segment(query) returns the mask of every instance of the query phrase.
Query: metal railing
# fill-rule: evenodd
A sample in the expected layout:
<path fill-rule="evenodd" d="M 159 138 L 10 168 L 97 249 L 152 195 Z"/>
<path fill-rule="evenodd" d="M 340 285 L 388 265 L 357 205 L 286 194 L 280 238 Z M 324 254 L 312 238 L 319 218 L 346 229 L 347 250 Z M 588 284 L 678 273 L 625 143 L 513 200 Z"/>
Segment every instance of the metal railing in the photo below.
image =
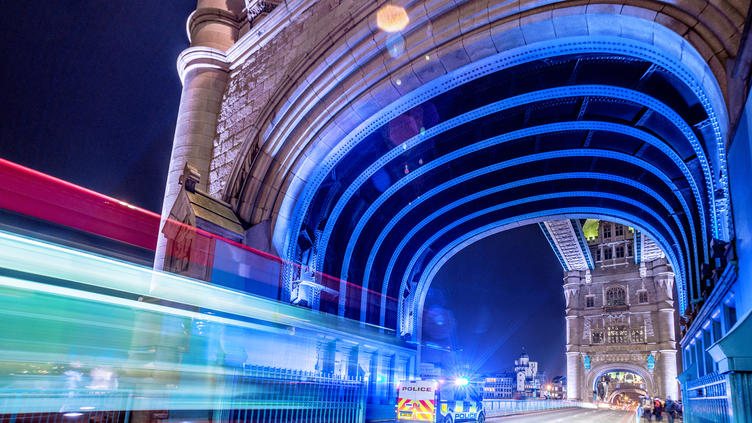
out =
<path fill-rule="evenodd" d="M 228 400 L 214 415 L 213 421 L 228 422 L 258 423 L 287 422 L 354 423 L 363 421 L 365 410 L 365 391 L 363 381 L 332 374 L 326 374 L 276 368 L 250 366 L 227 377 L 225 388 Z"/>
<path fill-rule="evenodd" d="M 487 417 L 493 417 L 537 411 L 577 407 L 583 407 L 583 403 L 579 401 L 561 400 L 524 400 L 502 399 L 488 399 L 483 401 L 484 407 Z"/>
<path fill-rule="evenodd" d="M 690 416 L 693 423 L 724 423 L 731 422 L 731 414 L 729 398 L 729 388 L 727 375 L 714 373 L 705 376 L 698 379 L 687 382 L 684 400 L 684 411 L 685 415 Z"/>
<path fill-rule="evenodd" d="M 365 390 L 363 381 L 337 375 L 268 367 L 247 366 L 218 378 L 215 392 L 197 393 L 194 402 L 189 394 L 182 399 L 198 405 L 193 411 L 190 407 L 176 412 L 190 420 L 204 420 L 210 415 L 213 422 L 241 423 L 285 423 L 289 422 L 344 423 L 363 422 L 365 415 Z M 145 403 L 136 401 L 132 392 L 113 390 L 32 390 L 22 391 L 0 391 L 0 423 L 42 423 L 59 422 L 70 423 L 93 422 L 127 423 L 135 419 L 153 421 L 170 418 L 172 405 L 181 399 L 165 397 L 163 402 L 150 401 L 157 408 L 145 407 Z M 31 413 L 22 411 L 26 402 L 45 402 L 44 412 Z M 213 409 L 205 409 L 200 399 L 213 396 Z"/>

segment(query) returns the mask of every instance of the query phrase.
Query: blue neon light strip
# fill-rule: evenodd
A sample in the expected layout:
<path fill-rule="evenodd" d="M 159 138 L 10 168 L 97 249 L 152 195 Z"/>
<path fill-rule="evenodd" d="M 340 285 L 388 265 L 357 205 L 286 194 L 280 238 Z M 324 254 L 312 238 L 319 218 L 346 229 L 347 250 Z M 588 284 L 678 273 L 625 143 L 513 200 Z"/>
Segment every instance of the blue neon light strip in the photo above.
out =
<path fill-rule="evenodd" d="M 462 217 L 436 232 L 423 243 L 414 253 L 410 261 L 403 274 L 398 297 L 401 302 L 403 297 L 401 293 L 407 289 L 408 280 L 417 261 L 422 255 L 426 249 L 447 232 L 477 217 L 517 205 L 538 201 L 560 198 L 593 197 L 610 199 L 626 203 L 641 209 L 648 213 L 665 228 L 669 227 L 667 223 L 655 212 L 640 202 L 621 196 L 608 193 L 593 191 L 572 191 L 570 192 L 562 192 L 552 193 L 527 197 L 503 203 L 477 211 Z M 668 245 L 678 248 L 679 242 L 673 233 L 671 233 L 673 243 Z M 683 258 L 676 263 L 678 263 L 680 272 L 684 272 L 685 268 Z"/>
<path fill-rule="evenodd" d="M 540 218 L 560 214 L 565 214 L 572 218 L 597 218 L 626 224 L 630 226 L 646 228 L 650 233 L 655 234 L 654 238 L 665 251 L 672 265 L 675 269 L 678 262 L 673 250 L 665 247 L 671 246 L 654 227 L 638 217 L 632 217 L 633 221 L 626 220 L 621 217 L 623 211 L 601 207 L 573 207 L 571 208 L 561 208 L 530 213 L 519 216 L 498 221 L 473 230 L 451 242 L 436 254 L 425 268 L 417 287 L 418 291 L 412 306 L 415 324 L 411 331 L 420 335 L 420 326 L 417 322 L 422 316 L 422 309 L 429 286 L 426 282 L 431 282 L 433 278 L 428 279 L 437 263 L 442 260 L 444 256 L 458 245 L 471 238 L 500 226 L 529 219 Z M 679 295 L 680 311 L 682 314 L 686 308 L 685 291 L 683 281 L 683 276 L 677 275 Z M 400 314 L 398 322 L 403 322 L 405 318 L 402 314 L 404 309 L 402 296 L 400 296 L 398 309 Z"/>
<path fill-rule="evenodd" d="M 571 222 L 578 240 L 579 245 L 588 265 L 588 268 L 592 270 L 595 268 L 593 259 L 585 237 L 583 231 L 582 226 L 578 220 L 572 218 Z M 696 247 L 695 249 L 695 255 L 696 253 Z"/>
<path fill-rule="evenodd" d="M 614 123 L 591 121 L 577 121 L 573 122 L 560 122 L 523 129 L 496 136 L 459 149 L 438 158 L 418 168 L 399 180 L 380 195 L 369 207 L 361 217 L 351 236 L 346 249 L 340 288 L 341 294 L 348 288 L 344 281 L 347 277 L 347 266 L 357 240 L 368 221 L 378 208 L 400 189 L 415 179 L 427 172 L 458 158 L 495 145 L 530 136 L 554 132 L 584 130 L 598 130 L 619 133 L 641 139 L 659 149 L 672 159 L 685 176 L 693 191 L 699 212 L 703 241 L 707 242 L 704 207 L 693 178 L 686 165 L 677 154 L 656 137 L 631 127 Z M 319 249 L 319 253 L 323 256 L 326 250 L 324 242 L 328 242 L 330 232 L 325 229 Z M 340 295 L 340 314 L 343 316 L 345 295 Z M 634 163 L 634 157 L 622 154 L 624 160 Z M 567 152 L 582 151 L 577 149 L 572 149 Z M 656 175 L 663 172 L 657 171 L 652 171 Z M 333 220 L 331 216 L 326 228 Z"/>
<path fill-rule="evenodd" d="M 703 204 L 693 178 L 686 165 L 673 150 L 669 148 L 654 136 L 628 126 L 612 123 L 588 121 L 578 121 L 574 122 L 562 122 L 542 125 L 523 129 L 496 136 L 459 149 L 438 158 L 416 169 L 399 180 L 380 195 L 369 207 L 359 220 L 354 230 L 346 249 L 342 275 L 343 281 L 347 276 L 347 264 L 362 230 L 378 208 L 401 188 L 426 173 L 459 158 L 492 146 L 526 137 L 554 132 L 585 130 L 591 129 L 624 134 L 644 141 L 663 151 L 668 157 L 672 159 L 685 176 L 693 191 L 700 216 L 705 216 Z M 318 251 L 323 255 L 326 251 L 326 247 L 333 225 L 334 217 L 332 215 L 322 236 L 322 242 Z M 704 221 L 701 217 L 700 221 L 704 242 L 707 243 L 706 226 Z M 573 149 L 567 151 L 580 151 Z"/>
<path fill-rule="evenodd" d="M 635 230 L 634 234 L 635 244 L 635 263 L 638 264 L 641 262 L 642 258 L 642 235 L 640 231 L 636 229 Z"/>
<path fill-rule="evenodd" d="M 587 172 L 575 172 L 573 173 L 556 174 L 522 180 L 487 189 L 456 201 L 429 215 L 411 229 L 402 239 L 399 245 L 393 252 L 385 272 L 382 287 L 382 310 L 385 310 L 385 297 L 396 260 L 411 238 L 430 221 L 444 212 L 467 202 L 492 193 L 526 184 L 559 179 L 580 178 L 590 178 L 598 180 L 610 180 L 632 186 L 645 192 L 663 205 L 671 214 L 673 210 L 663 198 L 650 188 L 627 178 L 608 174 Z M 552 153 L 540 153 L 511 161 L 499 163 L 461 176 L 450 181 L 445 182 L 446 186 L 437 186 L 403 209 L 388 223 L 373 246 L 369 255 L 363 280 L 363 286 L 369 286 L 370 273 L 375 257 L 384 239 L 402 217 L 415 207 L 447 188 L 461 183 L 472 177 L 523 162 L 542 160 L 550 157 Z M 676 215 L 671 216 L 680 229 L 685 247 L 687 244 L 687 237 Z M 663 175 L 664 182 L 676 193 L 676 188 L 667 176 Z M 598 150 L 587 150 L 592 155 L 597 156 Z M 695 254 L 698 248 L 693 243 Z M 362 304 L 366 303 L 365 298 L 361 298 Z"/>
<path fill-rule="evenodd" d="M 641 104 L 665 116 L 670 122 L 674 122 L 690 143 L 699 160 L 704 175 L 708 198 L 712 198 L 713 181 L 707 159 L 697 138 L 687 123 L 683 121 L 679 115 L 663 103 L 651 97 L 633 90 L 599 85 L 582 85 L 584 86 L 562 87 L 532 92 L 498 101 L 452 118 L 428 129 L 423 133 L 415 136 L 389 151 L 366 168 L 348 187 L 332 209 L 318 245 L 319 256 L 323 261 L 331 234 L 340 216 L 350 199 L 360 190 L 361 186 L 379 170 L 405 152 L 451 129 L 486 116 L 521 105 L 560 98 L 587 96 L 604 96 Z M 343 268 L 340 278 L 344 280 L 348 279 L 347 269 Z M 673 149 L 667 147 L 660 150 L 665 153 L 669 151 L 673 153 Z M 675 163 L 684 163 L 679 158 Z"/>
<path fill-rule="evenodd" d="M 676 193 L 676 197 L 682 206 L 686 216 L 688 217 L 692 239 L 695 239 L 694 222 L 687 205 L 670 178 L 648 163 L 625 154 L 605 150 L 587 149 L 569 150 L 565 152 L 554 152 L 540 153 L 499 163 L 471 172 L 439 185 L 430 190 L 397 213 L 382 231 L 370 252 L 366 267 L 366 273 L 364 273 L 363 286 L 368 286 L 371 268 L 376 254 L 387 234 L 398 222 L 402 218 L 411 210 L 438 193 L 450 187 L 466 181 L 474 177 L 519 164 L 559 157 L 563 155 L 615 158 L 626 161 L 649 170 L 661 179 L 672 192 Z M 396 260 L 394 254 L 385 271 L 390 274 Z M 396 253 L 403 248 L 408 240 L 404 239 L 395 251 Z M 634 186 L 634 181 L 623 178 L 618 180 Z M 382 285 L 382 296 L 386 293 L 386 286 Z M 654 194 L 655 198 L 661 201 L 660 196 Z M 694 250 L 697 258 L 697 249 L 695 245 Z M 698 272 L 700 265 L 695 265 Z M 388 285 L 388 279 L 384 282 Z M 673 220 L 677 220 L 676 215 Z"/>
<path fill-rule="evenodd" d="M 708 192 L 708 198 L 712 198 L 713 181 L 707 160 L 699 142 L 689 126 L 681 118 L 678 114 L 661 102 L 653 98 L 632 90 L 621 88 L 598 85 L 583 85 L 570 87 L 542 90 L 505 99 L 474 110 L 448 120 L 426 130 L 424 134 L 416 135 L 401 145 L 394 148 L 378 159 L 362 172 L 348 187 L 338 200 L 330 214 L 318 245 L 319 257 L 323 260 L 333 228 L 345 207 L 352 197 L 370 177 L 381 168 L 408 150 L 450 129 L 471 121 L 506 109 L 533 102 L 548 100 L 563 97 L 594 96 L 605 96 L 642 104 L 665 116 L 668 120 L 677 124 L 678 128 L 688 139 L 698 157 L 705 176 L 705 185 Z M 340 277 L 344 280 L 348 279 L 347 270 L 348 264 L 346 260 Z M 664 148 L 663 151 L 674 151 L 669 148 Z M 675 163 L 684 161 L 675 159 Z"/>
<path fill-rule="evenodd" d="M 323 163 L 313 174 L 306 185 L 302 195 L 295 204 L 285 248 L 288 258 L 294 258 L 296 245 L 297 233 L 316 193 L 330 171 L 347 152 L 375 130 L 394 118 L 415 106 L 433 98 L 466 82 L 515 65 L 545 58 L 568 54 L 597 53 L 621 54 L 650 61 L 668 70 L 675 75 L 691 89 L 700 100 L 712 124 L 716 138 L 716 145 L 720 152 L 725 151 L 725 142 L 722 135 L 716 110 L 721 114 L 725 123 L 725 109 L 717 82 L 712 78 L 709 83 L 713 95 L 708 96 L 702 79 L 709 70 L 703 60 L 696 59 L 704 68 L 704 75 L 694 75 L 682 62 L 681 58 L 671 58 L 654 45 L 620 37 L 608 36 L 590 36 L 588 37 L 571 37 L 538 43 L 534 47 L 526 46 L 512 49 L 474 62 L 441 76 L 403 96 L 365 121 L 349 134 L 344 141 L 330 151 Z M 717 233 L 716 211 L 714 202 L 710 201 L 713 212 L 714 233 Z M 725 158 L 721 157 L 721 173 L 725 174 Z M 727 190 L 726 178 L 722 178 L 723 189 Z M 677 37 L 670 30 L 666 37 Z M 689 50 L 690 55 L 699 56 L 696 51 Z M 717 107 L 710 105 L 713 101 Z"/>

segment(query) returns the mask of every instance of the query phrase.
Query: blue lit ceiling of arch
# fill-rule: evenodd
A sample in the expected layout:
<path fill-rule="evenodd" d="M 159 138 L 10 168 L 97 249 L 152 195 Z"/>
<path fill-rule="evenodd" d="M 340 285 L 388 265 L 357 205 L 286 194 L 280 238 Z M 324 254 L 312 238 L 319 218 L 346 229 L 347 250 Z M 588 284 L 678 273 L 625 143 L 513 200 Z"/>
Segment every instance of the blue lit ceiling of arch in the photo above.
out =
<path fill-rule="evenodd" d="M 438 253 L 469 234 L 519 218 L 557 213 L 588 213 L 622 219 L 650 233 L 665 249 L 682 281 L 696 281 L 701 264 L 706 261 L 708 240 L 718 236 L 714 203 L 713 160 L 707 146 L 716 146 L 718 131 L 696 91 L 668 70 L 649 61 L 625 55 L 594 53 L 553 56 L 516 65 L 461 84 L 404 112 L 374 130 L 349 151 L 330 169 L 312 198 L 301 228 L 315 245 L 318 270 L 367 287 L 369 292 L 403 300 L 409 297 Z M 398 312 L 361 306 L 379 299 L 342 295 L 341 314 L 396 328 Z M 684 297 L 696 296 L 691 284 Z"/>

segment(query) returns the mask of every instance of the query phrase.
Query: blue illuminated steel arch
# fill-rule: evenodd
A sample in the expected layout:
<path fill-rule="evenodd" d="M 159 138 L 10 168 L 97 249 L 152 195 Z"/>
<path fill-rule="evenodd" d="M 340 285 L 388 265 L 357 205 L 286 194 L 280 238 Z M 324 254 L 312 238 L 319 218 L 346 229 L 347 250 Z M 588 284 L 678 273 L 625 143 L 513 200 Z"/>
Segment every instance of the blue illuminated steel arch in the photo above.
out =
<path fill-rule="evenodd" d="M 700 221 L 703 242 L 707 244 L 707 235 L 704 217 L 706 216 L 704 206 L 693 176 L 678 154 L 657 137 L 630 126 L 608 122 L 594 121 L 573 121 L 552 123 L 521 129 L 493 137 L 461 148 L 438 158 L 418 168 L 399 180 L 382 193 L 368 208 L 357 223 L 346 249 L 346 256 L 350 256 L 358 237 L 370 218 L 387 199 L 408 183 L 427 172 L 458 158 L 497 144 L 531 136 L 566 131 L 585 131 L 590 130 L 611 132 L 623 134 L 643 141 L 657 148 L 669 157 L 680 170 L 691 187 L 695 199 Z M 346 282 L 347 275 L 343 270 L 342 275 L 343 282 L 340 283 L 340 299 L 339 314 L 344 315 Z M 321 238 L 327 242 L 333 227 L 333 219 L 331 217 Z M 324 257 L 327 245 L 322 242 L 319 248 L 320 255 Z"/>
<path fill-rule="evenodd" d="M 450 184 L 444 184 L 430 190 L 413 202 L 416 206 L 436 193 L 441 189 L 445 189 L 457 183 L 463 182 L 473 177 L 509 166 L 547 158 L 556 158 L 564 156 L 560 151 L 551 153 L 540 153 L 495 164 L 469 173 L 457 178 Z M 681 203 L 685 213 L 690 222 L 693 240 L 695 238 L 694 219 L 683 197 L 678 194 L 679 190 L 670 179 L 654 166 L 642 160 L 636 160 L 631 156 L 621 153 L 611 152 L 609 156 L 600 155 L 599 157 L 606 157 L 617 158 L 641 166 L 662 179 L 677 194 L 677 198 Z M 356 226 L 351 235 L 344 255 L 341 279 L 347 279 L 347 274 L 351 257 L 360 234 L 368 220 L 376 211 L 377 207 L 387 199 L 380 197 L 377 201 L 371 204 Z M 392 194 L 391 190 L 395 191 L 411 180 L 405 178 L 419 176 L 422 172 L 426 172 L 444 163 L 433 161 L 414 171 L 382 194 L 388 196 Z M 570 156 L 593 156 L 587 151 L 602 151 L 590 149 L 582 149 L 580 150 L 566 150 L 570 152 L 580 151 L 580 154 L 570 154 Z M 400 218 L 411 209 L 409 205 L 404 212 L 397 213 L 394 218 Z M 384 229 L 390 229 L 394 226 L 391 221 Z M 707 236 L 703 231 L 702 241 L 707 242 Z M 375 245 L 379 245 L 383 240 L 380 236 Z M 369 257 L 367 268 L 369 268 L 373 260 Z M 368 280 L 364 279 L 364 287 L 368 286 Z M 707 260 L 707 251 L 703 250 L 705 254 L 705 260 Z M 363 277 L 368 278 L 367 274 Z"/>
<path fill-rule="evenodd" d="M 605 198 L 629 204 L 642 209 L 650 215 L 666 229 L 670 226 L 656 213 L 639 202 L 619 195 L 595 191 L 571 191 L 569 192 L 559 192 L 525 197 L 495 205 L 464 216 L 436 232 L 430 237 L 414 252 L 410 261 L 403 274 L 398 297 L 399 301 L 403 300 L 401 293 L 407 289 L 408 279 L 418 259 L 429 246 L 450 230 L 483 215 L 514 206 L 533 202 L 559 198 L 596 197 Z M 680 266 L 676 267 L 683 276 L 685 269 L 685 264 L 683 258 L 674 261 Z M 678 248 L 679 242 L 671 231 L 672 243 L 667 245 Z M 683 312 L 685 305 L 682 299 L 684 293 L 682 288 L 680 295 L 680 308 Z M 675 256 L 673 248 L 669 248 L 665 253 Z M 679 279 L 683 281 L 683 277 Z"/>
<path fill-rule="evenodd" d="M 611 158 L 625 161 L 648 170 L 662 181 L 672 192 L 676 193 L 676 198 L 680 203 L 689 221 L 692 240 L 696 239 L 693 220 L 686 203 L 676 187 L 669 177 L 651 164 L 623 153 L 619 153 L 607 150 L 589 149 L 581 149 L 579 150 L 570 150 L 539 153 L 494 164 L 460 176 L 437 186 L 427 192 L 404 208 L 390 221 L 382 232 L 377 242 L 379 246 L 388 231 L 392 229 L 399 219 L 403 217 L 411 210 L 438 193 L 453 186 L 480 175 L 520 164 L 566 156 L 581 156 Z M 389 279 L 385 277 L 385 281 L 382 285 L 382 308 L 386 307 L 384 303 Z M 390 275 L 396 260 L 394 254 L 386 269 L 386 275 Z M 368 261 L 371 265 L 378 250 L 375 245 L 372 249 Z M 407 242 L 407 237 L 404 237 L 395 252 L 401 250 Z M 365 274 L 365 278 L 370 278 L 370 271 Z M 364 285 L 368 285 L 368 279 L 364 279 Z M 695 261 L 696 272 L 699 270 Z"/>
<path fill-rule="evenodd" d="M 714 192 L 711 170 L 704 152 L 696 136 L 687 123 L 673 110 L 658 100 L 634 90 L 600 85 L 580 85 L 582 86 L 560 87 L 532 92 L 498 101 L 465 113 L 436 125 L 413 137 L 383 155 L 368 167 L 353 181 L 339 198 L 330 214 L 318 245 L 319 257 L 324 258 L 331 233 L 340 215 L 349 201 L 366 181 L 385 165 L 405 152 L 450 129 L 485 116 L 504 110 L 526 104 L 558 98 L 567 98 L 587 96 L 599 96 L 635 102 L 661 114 L 677 126 L 689 142 L 698 158 L 703 171 L 708 199 L 711 200 Z M 340 278 L 347 279 L 347 259 L 345 261 Z M 346 256 L 350 255 L 352 246 L 348 245 Z"/>
<path fill-rule="evenodd" d="M 727 191 L 725 164 L 725 143 L 721 124 L 727 125 L 723 100 L 718 83 L 712 78 L 708 79 L 708 85 L 704 84 L 704 76 L 712 74 L 695 49 L 685 49 L 691 60 L 700 63 L 704 75 L 696 75 L 683 63 L 681 57 L 669 57 L 663 49 L 647 43 L 623 37 L 590 35 L 592 36 L 569 37 L 545 41 L 499 53 L 471 63 L 437 78 L 395 101 L 350 132 L 343 142 L 330 152 L 311 177 L 300 198 L 295 202 L 284 249 L 288 258 L 294 258 L 296 246 L 297 233 L 315 195 L 323 181 L 337 162 L 352 148 L 382 125 L 413 107 L 466 82 L 515 65 L 545 58 L 570 54 L 603 53 L 630 56 L 650 61 L 666 69 L 688 86 L 699 99 L 711 122 L 721 165 L 721 190 Z M 710 201 L 713 210 L 713 233 L 719 233 L 714 201 Z M 683 43 L 682 38 L 663 27 L 667 39 L 675 39 Z M 613 19 L 626 19 L 622 15 Z"/>
<path fill-rule="evenodd" d="M 433 278 L 428 278 L 434 273 L 433 269 L 436 265 L 446 254 L 465 241 L 497 227 L 520 221 L 546 217 L 554 215 L 567 215 L 571 218 L 599 218 L 628 225 L 644 231 L 651 236 L 666 254 L 671 265 L 676 269 L 679 262 L 666 240 L 654 227 L 638 217 L 630 216 L 626 220 L 622 211 L 605 207 L 567 207 L 539 211 L 501 220 L 475 229 L 454 240 L 439 251 L 428 264 L 419 282 L 413 297 L 412 310 L 415 317 L 412 329 L 413 333 L 420 334 L 420 327 L 418 321 L 422 318 L 421 313 L 427 291 Z M 405 322 L 403 313 L 404 307 L 403 303 L 404 299 L 400 296 L 398 310 L 398 333 Z M 680 291 L 683 287 L 682 276 L 677 274 L 677 286 Z M 684 312 L 684 306 L 680 305 L 680 312 Z M 682 297 L 681 290 L 678 296 Z"/>
<path fill-rule="evenodd" d="M 580 178 L 584 179 L 607 180 L 623 184 L 643 191 L 660 203 L 671 215 L 681 233 L 685 251 L 689 249 L 687 236 L 682 224 L 674 213 L 674 209 L 656 192 L 649 187 L 628 178 L 603 173 L 589 172 L 567 172 L 547 175 L 511 182 L 483 190 L 450 203 L 433 212 L 411 228 L 393 252 L 384 274 L 384 281 L 382 285 L 381 309 L 385 311 L 386 303 L 386 296 L 392 272 L 398 257 L 411 238 L 431 221 L 456 207 L 479 198 L 508 189 L 531 184 L 556 180 Z M 383 241 L 399 220 L 417 205 L 410 204 L 404 208 L 385 226 L 370 251 L 363 278 L 363 287 L 368 289 L 370 278 L 370 273 L 373 263 Z M 413 203 L 423 202 L 449 186 L 432 190 L 423 195 Z M 365 310 L 367 303 L 367 293 L 363 293 L 361 300 L 361 319 L 365 320 Z M 463 182 L 467 178 L 459 177 L 447 182 L 453 186 Z M 692 244 L 695 258 L 697 255 L 697 245 L 693 242 Z M 383 314 L 380 321 L 382 327 L 385 323 Z M 489 167 L 499 168 L 498 164 Z M 693 239 L 695 230 L 691 229 Z"/>

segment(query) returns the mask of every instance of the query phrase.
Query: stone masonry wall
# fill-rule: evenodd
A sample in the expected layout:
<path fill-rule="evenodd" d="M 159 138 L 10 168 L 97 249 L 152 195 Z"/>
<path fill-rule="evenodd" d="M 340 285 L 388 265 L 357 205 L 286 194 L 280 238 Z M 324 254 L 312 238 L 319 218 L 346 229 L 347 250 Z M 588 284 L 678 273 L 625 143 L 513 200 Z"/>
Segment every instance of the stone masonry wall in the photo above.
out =
<path fill-rule="evenodd" d="M 235 159 L 241 146 L 259 120 L 263 109 L 291 72 L 292 68 L 301 60 L 309 55 L 315 45 L 331 35 L 329 29 L 334 27 L 344 19 L 349 19 L 351 10 L 358 6 L 356 1 L 348 0 L 330 0 L 317 2 L 298 16 L 265 45 L 256 51 L 231 73 L 229 82 L 222 100 L 222 108 L 218 119 L 217 134 L 213 142 L 213 158 L 210 166 L 209 189 L 211 195 L 219 197 L 227 182 Z M 252 27 L 251 32 L 258 30 Z"/>

